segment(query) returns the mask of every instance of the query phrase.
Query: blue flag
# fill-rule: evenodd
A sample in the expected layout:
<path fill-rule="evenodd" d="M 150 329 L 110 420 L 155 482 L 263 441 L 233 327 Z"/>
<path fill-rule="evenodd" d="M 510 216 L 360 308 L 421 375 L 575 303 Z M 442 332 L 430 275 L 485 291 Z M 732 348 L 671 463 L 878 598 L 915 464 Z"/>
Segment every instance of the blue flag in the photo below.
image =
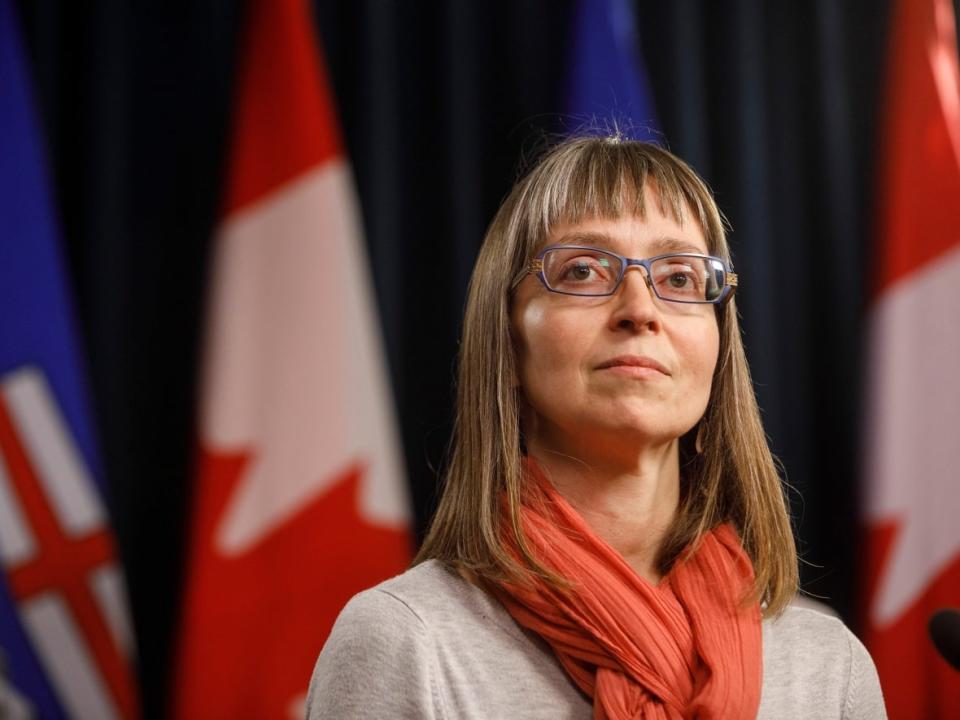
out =
<path fill-rule="evenodd" d="M 130 666 L 132 651 L 125 591 L 103 498 L 102 474 L 97 454 L 76 330 L 38 121 L 33 104 L 24 49 L 11 0 L 0 0 L 0 658 L 0 687 L 23 697 L 38 718 L 125 718 L 139 715 Z"/>
<path fill-rule="evenodd" d="M 572 128 L 579 131 L 608 133 L 617 131 L 626 138 L 662 144 L 663 140 L 657 122 L 655 108 L 640 51 L 633 11 L 628 0 L 578 0 L 575 11 L 567 93 L 567 114 L 587 128 Z"/>

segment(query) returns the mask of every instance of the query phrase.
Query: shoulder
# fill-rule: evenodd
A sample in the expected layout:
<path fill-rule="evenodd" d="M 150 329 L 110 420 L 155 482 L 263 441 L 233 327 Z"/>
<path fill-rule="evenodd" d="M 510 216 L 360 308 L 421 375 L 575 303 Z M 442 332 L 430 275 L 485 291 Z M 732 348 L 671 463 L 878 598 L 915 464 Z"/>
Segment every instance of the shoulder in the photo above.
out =
<path fill-rule="evenodd" d="M 369 628 L 371 620 L 388 617 L 400 623 L 401 627 L 421 633 L 436 634 L 444 631 L 449 623 L 461 627 L 466 623 L 488 621 L 493 613 L 493 601 L 485 592 L 467 582 L 454 570 L 435 560 L 429 560 L 399 575 L 353 597 L 344 608 L 336 624 L 345 628 L 352 627 L 365 631 Z"/>
<path fill-rule="evenodd" d="M 313 720 L 320 718 L 356 719 L 377 717 L 430 718 L 449 716 L 447 708 L 451 701 L 450 656 L 460 662 L 482 652 L 482 648 L 460 647 L 457 643 L 488 644 L 491 629 L 503 621 L 490 622 L 497 613 L 494 600 L 438 561 L 426 561 L 402 574 L 354 596 L 341 611 L 316 663 L 307 700 L 307 716 Z"/>
<path fill-rule="evenodd" d="M 439 715 L 439 698 L 433 685 L 431 630 L 426 621 L 438 594 L 455 592 L 447 570 L 438 563 L 429 563 L 412 568 L 403 574 L 354 596 L 341 611 L 321 652 L 314 670 L 307 702 L 308 718 L 433 717 Z"/>
<path fill-rule="evenodd" d="M 398 601 L 425 614 L 429 614 L 449 605 L 449 600 L 469 594 L 470 585 L 463 580 L 457 572 L 438 560 L 428 560 L 409 569 L 405 572 L 372 588 L 368 593 L 378 592 L 394 598 Z"/>
<path fill-rule="evenodd" d="M 404 573 L 379 584 L 354 596 L 343 609 L 337 623 L 347 625 L 370 618 L 384 612 L 396 617 L 405 618 L 407 622 L 416 621 L 420 624 L 438 608 L 449 607 L 449 603 L 443 601 L 461 594 L 463 582 L 448 568 L 436 561 L 429 561 L 409 569 Z"/>
<path fill-rule="evenodd" d="M 811 652 L 833 655 L 838 650 L 847 646 L 852 639 L 856 639 L 839 618 L 812 608 L 794 605 L 790 605 L 779 615 L 765 620 L 763 624 L 763 635 L 765 648 L 769 649 L 781 659 L 797 653 L 807 655 Z"/>
<path fill-rule="evenodd" d="M 791 605 L 780 615 L 763 622 L 764 679 L 761 706 L 761 717 L 789 717 L 799 707 L 810 709 L 808 716 L 846 718 L 883 718 L 885 714 L 879 682 L 873 661 L 863 644 L 838 618 L 810 608 Z"/>
<path fill-rule="evenodd" d="M 339 616 L 317 662 L 308 697 L 307 716 L 313 720 L 331 718 L 354 720 L 379 717 L 404 718 L 463 718 L 510 717 L 523 718 L 590 717 L 591 707 L 571 684 L 551 651 L 539 638 L 530 637 L 513 620 L 496 599 L 438 561 L 428 561 L 351 599 Z"/>

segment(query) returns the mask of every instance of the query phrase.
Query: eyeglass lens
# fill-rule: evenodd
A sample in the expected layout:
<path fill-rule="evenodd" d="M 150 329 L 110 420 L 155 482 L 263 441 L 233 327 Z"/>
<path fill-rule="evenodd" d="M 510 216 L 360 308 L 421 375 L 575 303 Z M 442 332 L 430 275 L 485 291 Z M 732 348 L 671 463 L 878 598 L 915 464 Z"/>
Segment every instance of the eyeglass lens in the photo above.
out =
<path fill-rule="evenodd" d="M 550 288 L 560 292 L 578 295 L 607 295 L 615 291 L 621 276 L 623 262 L 619 257 L 600 250 L 576 248 L 557 248 L 547 251 L 543 257 L 543 274 Z M 661 299 L 680 302 L 713 302 L 719 297 L 725 284 L 725 269 L 717 259 L 672 255 L 659 258 L 650 265 L 650 280 L 657 295 Z"/>

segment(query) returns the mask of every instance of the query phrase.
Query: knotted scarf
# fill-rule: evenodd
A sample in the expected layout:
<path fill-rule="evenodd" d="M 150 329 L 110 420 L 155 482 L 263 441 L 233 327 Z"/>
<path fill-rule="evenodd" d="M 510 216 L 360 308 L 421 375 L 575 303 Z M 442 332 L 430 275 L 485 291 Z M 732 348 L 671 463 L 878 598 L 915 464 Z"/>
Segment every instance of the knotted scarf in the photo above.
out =
<path fill-rule="evenodd" d="M 601 539 L 543 475 L 536 462 L 525 462 L 530 488 L 522 507 L 522 526 L 532 553 L 549 569 L 573 582 L 573 591 L 560 590 L 537 578 L 530 587 L 504 582 L 493 591 L 517 623 L 541 636 L 551 647 L 574 683 L 594 701 L 594 719 L 659 718 L 756 718 L 762 681 L 762 648 L 759 604 L 744 606 L 742 600 L 753 584 L 753 568 L 732 526 L 723 524 L 706 535 L 695 549 L 681 557 L 657 587 L 638 575 L 619 553 Z M 508 545 L 520 557 L 514 539 L 507 538 Z"/>

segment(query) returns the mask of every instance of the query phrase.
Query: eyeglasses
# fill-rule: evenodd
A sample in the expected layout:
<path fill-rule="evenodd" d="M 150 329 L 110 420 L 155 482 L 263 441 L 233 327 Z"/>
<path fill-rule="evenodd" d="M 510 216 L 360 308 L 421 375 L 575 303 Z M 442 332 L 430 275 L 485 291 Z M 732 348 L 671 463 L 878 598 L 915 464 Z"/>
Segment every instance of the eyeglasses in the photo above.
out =
<path fill-rule="evenodd" d="M 544 248 L 531 263 L 529 272 L 534 273 L 549 291 L 563 294 L 585 296 L 609 296 L 617 291 L 628 267 L 636 265 L 644 267 L 646 283 L 661 300 L 680 303 L 717 304 L 727 299 L 737 286 L 737 276 L 721 258 L 691 253 L 666 254 L 644 259 L 627 258 L 612 252 L 586 246 L 557 245 Z"/>

